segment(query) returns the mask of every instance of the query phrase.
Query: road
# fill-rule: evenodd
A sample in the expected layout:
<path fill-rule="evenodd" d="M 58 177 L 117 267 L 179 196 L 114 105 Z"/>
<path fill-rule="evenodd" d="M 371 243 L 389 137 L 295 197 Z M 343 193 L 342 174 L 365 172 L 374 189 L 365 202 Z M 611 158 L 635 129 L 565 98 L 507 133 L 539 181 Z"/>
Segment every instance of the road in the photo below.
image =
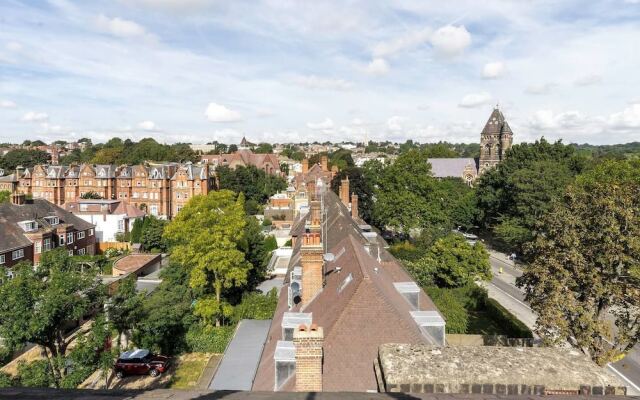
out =
<path fill-rule="evenodd" d="M 525 301 L 523 292 L 515 286 L 515 282 L 516 278 L 522 275 L 522 271 L 514 267 L 514 263 L 507 259 L 506 255 L 490 250 L 490 261 L 494 278 L 490 282 L 482 284 L 488 289 L 489 297 L 493 298 L 512 313 L 532 330 L 535 326 L 536 316 Z M 615 363 L 608 364 L 607 368 L 627 383 L 628 391 L 628 395 L 640 395 L 640 344 L 637 344 L 634 348 L 625 358 Z"/>

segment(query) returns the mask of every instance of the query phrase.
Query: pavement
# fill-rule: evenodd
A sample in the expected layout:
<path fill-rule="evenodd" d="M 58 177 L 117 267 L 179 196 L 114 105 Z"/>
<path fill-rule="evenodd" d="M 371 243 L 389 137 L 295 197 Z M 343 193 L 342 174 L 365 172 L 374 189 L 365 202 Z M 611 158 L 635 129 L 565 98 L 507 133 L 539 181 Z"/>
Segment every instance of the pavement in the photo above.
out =
<path fill-rule="evenodd" d="M 488 291 L 488 295 L 496 300 L 504 307 L 510 311 L 528 327 L 533 330 L 536 320 L 536 316 L 524 299 L 524 294 L 521 289 L 517 288 L 515 285 L 516 278 L 522 275 L 522 266 L 508 259 L 506 254 L 498 252 L 492 250 L 488 250 L 490 257 L 490 262 L 493 274 L 493 279 L 489 282 L 481 283 Z M 640 344 L 637 344 L 627 355 L 625 358 L 615 363 L 608 364 L 607 368 L 625 382 L 628 388 L 628 395 L 640 395 Z"/>

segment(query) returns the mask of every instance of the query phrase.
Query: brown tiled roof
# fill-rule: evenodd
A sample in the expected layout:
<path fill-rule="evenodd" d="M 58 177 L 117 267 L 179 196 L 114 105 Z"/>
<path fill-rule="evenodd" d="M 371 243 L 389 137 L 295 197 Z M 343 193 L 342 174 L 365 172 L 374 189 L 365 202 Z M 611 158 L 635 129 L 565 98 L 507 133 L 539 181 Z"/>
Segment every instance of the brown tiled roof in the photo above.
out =
<path fill-rule="evenodd" d="M 287 295 L 288 275 L 281 294 L 252 390 L 274 390 L 274 354 L 277 341 L 282 339 L 281 325 L 284 312 L 311 312 L 314 322 L 323 328 L 325 333 L 323 375 L 323 391 L 364 391 L 377 388 L 372 364 L 382 343 L 429 343 L 411 316 L 412 306 L 394 287 L 394 282 L 406 282 L 412 280 L 402 266 L 384 249 L 384 242 L 381 238 L 375 241 L 368 253 L 364 246 L 370 243 L 363 235 L 347 209 L 333 192 L 325 192 L 324 203 L 327 210 L 327 225 L 325 238 L 328 252 L 334 253 L 335 261 L 325 263 L 325 288 L 302 310 L 299 304 L 289 310 Z M 420 310 L 437 310 L 427 295 L 420 292 Z M 294 247 L 289 268 L 300 265 L 300 239 Z M 299 236 L 304 229 L 304 218 L 295 224 L 291 231 Z M 295 379 L 294 377 L 280 390 L 293 390 Z M 349 275 L 352 281 L 344 283 Z"/>

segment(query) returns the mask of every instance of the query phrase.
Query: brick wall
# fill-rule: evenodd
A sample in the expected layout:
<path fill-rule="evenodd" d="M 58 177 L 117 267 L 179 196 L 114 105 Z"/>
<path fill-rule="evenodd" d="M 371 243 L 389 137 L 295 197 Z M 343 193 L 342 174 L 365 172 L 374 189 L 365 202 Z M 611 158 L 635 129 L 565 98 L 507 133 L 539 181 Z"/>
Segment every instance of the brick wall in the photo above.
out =
<path fill-rule="evenodd" d="M 319 233 L 309 233 L 302 236 L 301 256 L 302 276 L 302 301 L 303 307 L 307 304 L 322 290 L 324 277 L 323 276 L 323 252 L 322 245 Z"/>
<path fill-rule="evenodd" d="M 323 333 L 323 329 L 314 325 L 308 328 L 302 325 L 294 331 L 293 341 L 296 353 L 296 391 L 301 392 L 322 392 L 322 374 L 323 342 L 324 338 Z"/>

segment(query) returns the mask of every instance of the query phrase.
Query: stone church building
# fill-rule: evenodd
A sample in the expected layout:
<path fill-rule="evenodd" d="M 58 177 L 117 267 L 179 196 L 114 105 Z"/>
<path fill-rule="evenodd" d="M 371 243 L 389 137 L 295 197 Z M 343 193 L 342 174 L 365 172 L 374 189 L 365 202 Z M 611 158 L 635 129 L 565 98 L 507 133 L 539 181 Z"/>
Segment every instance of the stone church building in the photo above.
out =
<path fill-rule="evenodd" d="M 504 159 L 506 153 L 511 147 L 513 140 L 513 133 L 503 114 L 496 106 L 490 116 L 481 133 L 480 144 L 480 154 L 479 158 L 430 158 L 429 161 L 431 163 L 433 176 L 438 178 L 455 177 L 461 178 L 466 182 L 471 184 L 485 171 L 495 166 Z"/>

